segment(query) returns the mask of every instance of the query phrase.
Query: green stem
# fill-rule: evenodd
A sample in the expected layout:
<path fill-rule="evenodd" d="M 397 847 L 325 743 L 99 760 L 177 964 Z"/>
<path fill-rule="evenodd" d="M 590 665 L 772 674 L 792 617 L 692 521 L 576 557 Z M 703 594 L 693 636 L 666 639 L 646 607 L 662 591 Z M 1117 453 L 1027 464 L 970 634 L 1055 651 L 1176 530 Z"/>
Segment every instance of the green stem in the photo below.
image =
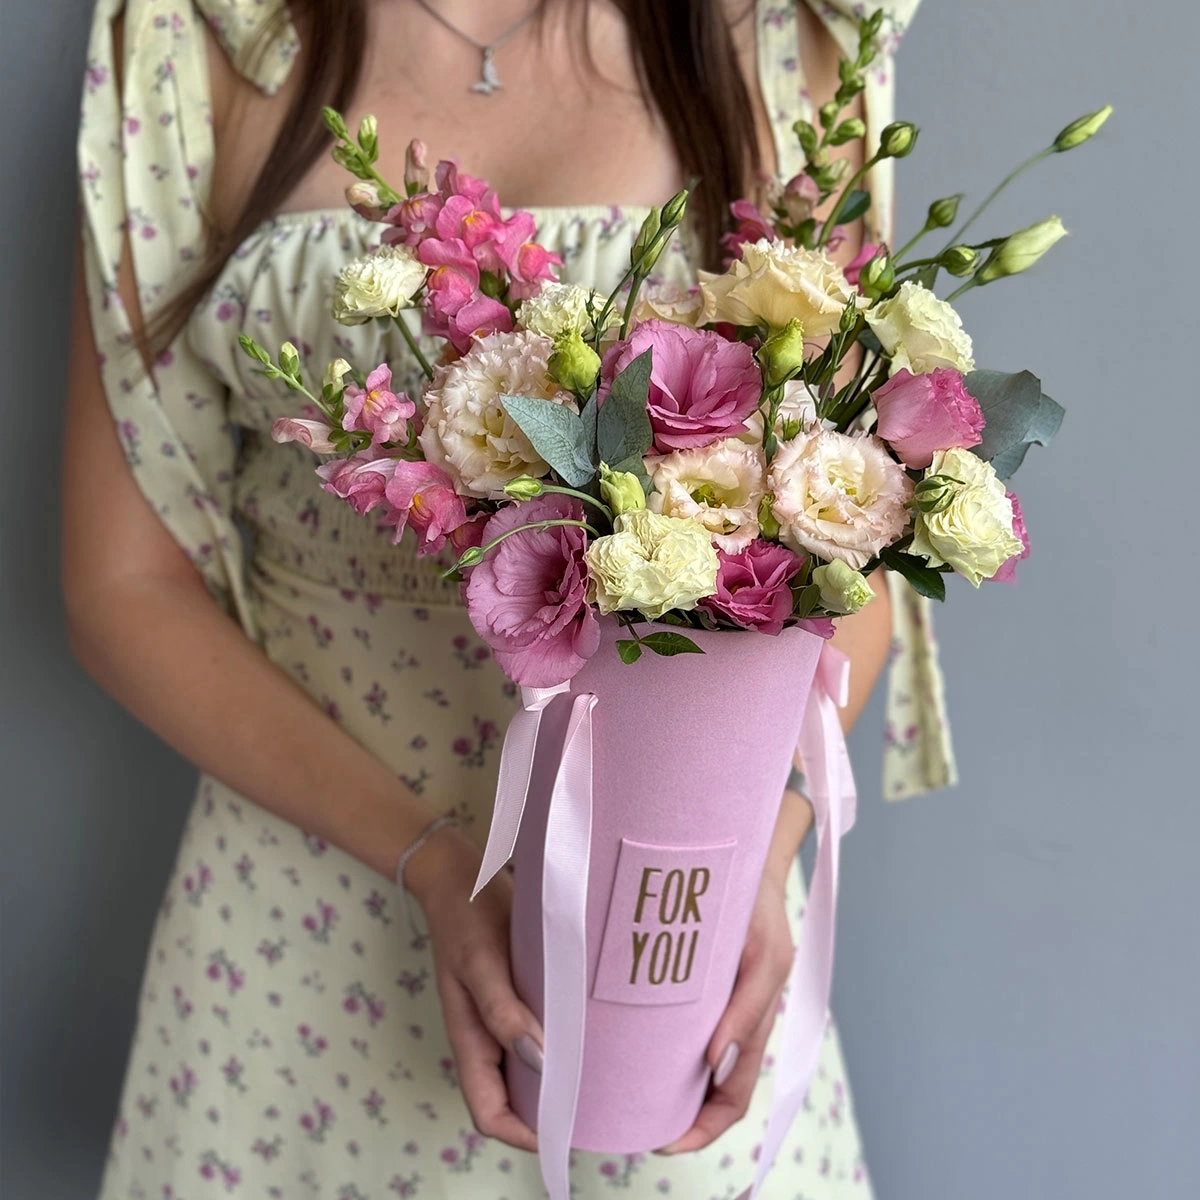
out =
<path fill-rule="evenodd" d="M 640 273 L 634 276 L 629 295 L 623 314 L 620 332 L 620 339 L 625 339 L 639 293 L 645 281 L 645 276 Z"/>
<path fill-rule="evenodd" d="M 551 493 L 567 495 L 578 499 L 600 510 L 610 521 L 614 520 L 614 515 L 609 507 L 601 501 L 582 491 L 563 486 L 542 483 L 541 488 L 542 493 Z"/>
<path fill-rule="evenodd" d="M 418 345 L 406 322 L 399 316 L 392 318 L 399 328 L 410 350 L 418 362 L 427 379 L 432 380 L 434 372 L 430 364 Z"/>
<path fill-rule="evenodd" d="M 965 282 L 946 298 L 947 303 L 951 303 L 962 294 L 979 285 L 973 276 Z"/>
<path fill-rule="evenodd" d="M 951 237 L 942 248 L 942 253 L 951 246 L 961 241 L 963 234 L 1003 191 L 1010 184 L 1026 170 L 1038 162 L 1055 152 L 1052 146 L 1038 152 L 1012 170 L 988 195 Z"/>
<path fill-rule="evenodd" d="M 837 220 L 847 199 L 856 186 L 878 160 L 877 154 L 868 160 L 853 174 L 843 190 L 829 216 L 823 225 L 821 235 L 816 244 L 816 249 L 821 249 L 827 242 L 829 237 L 836 226 Z"/>
<path fill-rule="evenodd" d="M 554 519 L 523 525 L 508 531 L 484 546 L 466 551 L 453 565 L 441 573 L 442 578 L 447 578 L 461 568 L 468 559 L 474 559 L 477 553 L 481 558 L 507 538 L 526 531 L 543 531 L 551 527 L 562 526 L 580 527 L 598 537 L 602 536 L 598 530 L 585 522 L 567 519 Z"/>
<path fill-rule="evenodd" d="M 924 237 L 930 230 L 928 225 L 927 224 L 897 251 L 893 257 L 898 270 L 900 261 L 906 253 Z M 937 261 L 934 259 L 928 260 L 918 260 L 918 262 L 924 262 Z M 908 265 L 916 265 L 914 264 L 906 264 L 903 269 L 908 269 Z"/>

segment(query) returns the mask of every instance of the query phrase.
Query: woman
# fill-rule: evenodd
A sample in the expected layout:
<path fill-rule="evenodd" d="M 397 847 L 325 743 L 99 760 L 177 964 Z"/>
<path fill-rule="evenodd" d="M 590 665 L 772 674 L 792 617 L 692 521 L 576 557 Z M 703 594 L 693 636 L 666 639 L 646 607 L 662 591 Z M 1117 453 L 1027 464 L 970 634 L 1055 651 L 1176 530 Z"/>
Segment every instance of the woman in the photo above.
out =
<path fill-rule="evenodd" d="M 715 257 L 723 206 L 752 184 L 756 165 L 787 178 L 799 167 L 790 124 L 818 99 L 836 87 L 836 42 L 853 28 L 830 4 L 692 3 L 690 40 L 673 3 L 534 4 L 533 0 L 315 2 L 248 0 L 103 0 L 95 18 L 81 136 L 85 273 L 76 301 L 65 497 L 65 584 L 72 638 L 82 663 L 112 694 L 205 772 L 155 932 L 103 1197 L 196 1195 L 221 1190 L 253 1196 L 526 1198 L 541 1194 L 532 1134 L 507 1106 L 499 1063 L 505 1047 L 536 1065 L 542 1032 L 513 992 L 507 966 L 508 881 L 501 879 L 468 905 L 513 691 L 472 632 L 454 591 L 406 545 L 396 549 L 316 484 L 308 456 L 267 436 L 289 399 L 254 376 L 235 345 L 241 329 L 270 345 L 291 337 L 314 369 L 336 354 L 413 371 L 402 342 L 371 325 L 349 334 L 327 317 L 327 282 L 347 253 L 368 246 L 373 230 L 342 205 L 343 175 L 324 153 L 316 116 L 322 102 L 380 117 L 384 176 L 400 177 L 399 151 L 412 134 L 491 181 L 505 201 L 533 209 L 542 241 L 565 257 L 564 277 L 606 288 L 617 278 L 644 212 L 693 174 L 704 178 L 694 226 L 662 263 L 665 277 L 683 283 Z M 579 1155 L 573 1178 L 583 1198 L 613 1186 L 699 1198 L 736 1195 L 748 1184 L 765 1111 L 770 1032 L 803 893 L 794 860 L 810 818 L 801 795 L 787 794 L 733 999 L 710 1049 L 715 1088 L 695 1127 L 662 1157 Z M 806 1110 L 791 1134 L 766 1195 L 832 1197 L 870 1193 L 833 1032 Z M 951 765 L 938 734 L 938 676 L 910 592 L 895 592 L 901 673 L 913 733 L 894 739 L 893 794 L 949 781 Z M 856 661 L 852 721 L 880 669 L 889 640 L 887 595 L 843 626 L 838 638 Z M 427 938 L 412 934 L 395 880 L 398 865 L 429 926 Z M 888 119 L 885 65 L 865 95 L 872 127 Z M 884 44 L 897 40 L 909 2 L 893 5 Z"/>

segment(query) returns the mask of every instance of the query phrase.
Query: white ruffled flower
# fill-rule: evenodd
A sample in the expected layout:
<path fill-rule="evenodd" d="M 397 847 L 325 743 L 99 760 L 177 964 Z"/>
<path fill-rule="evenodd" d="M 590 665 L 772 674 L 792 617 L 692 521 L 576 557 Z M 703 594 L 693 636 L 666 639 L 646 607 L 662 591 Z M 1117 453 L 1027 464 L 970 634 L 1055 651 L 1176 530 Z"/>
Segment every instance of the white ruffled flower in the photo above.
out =
<path fill-rule="evenodd" d="M 895 296 L 878 304 L 867 312 L 866 321 L 891 360 L 891 375 L 905 368 L 915 375 L 928 373 L 939 368 L 951 368 L 965 374 L 975 369 L 972 340 L 963 328 L 959 315 L 949 303 L 939 298 L 930 290 L 912 281 L 905 281 Z"/>
<path fill-rule="evenodd" d="M 911 553 L 928 557 L 931 567 L 947 564 L 978 588 L 982 579 L 993 576 L 1007 560 L 1023 551 L 1024 545 L 1013 529 L 1014 513 L 1012 502 L 991 464 L 967 450 L 952 449 L 936 453 L 926 475 L 944 475 L 958 482 L 953 498 L 947 507 L 935 513 L 918 513 Z"/>
<path fill-rule="evenodd" d="M 527 331 L 492 334 L 478 339 L 463 357 L 438 369 L 424 397 L 426 415 L 419 441 L 427 460 L 444 469 L 452 478 L 459 494 L 503 500 L 505 485 L 522 474 L 543 478 L 550 469 L 500 403 L 502 395 L 540 397 L 577 409 L 575 398 L 550 380 L 546 367 L 553 346 L 549 339 Z"/>
<path fill-rule="evenodd" d="M 686 289 L 671 283 L 643 287 L 632 313 L 633 324 L 655 319 L 695 327 L 702 314 L 703 300 L 698 288 Z"/>
<path fill-rule="evenodd" d="M 334 319 L 345 325 L 358 325 L 383 316 L 396 317 L 402 309 L 411 306 L 413 298 L 425 282 L 427 269 L 407 246 L 385 244 L 370 254 L 349 263 L 341 270 L 335 284 L 331 308 Z"/>
<path fill-rule="evenodd" d="M 715 545 L 728 553 L 736 553 L 750 543 L 759 532 L 758 519 L 759 506 L 765 492 L 766 464 L 762 448 L 731 438 L 709 446 L 677 451 L 645 461 L 656 490 L 647 499 L 648 508 L 657 513 L 696 521 L 709 532 Z"/>
<path fill-rule="evenodd" d="M 875 553 L 900 538 L 909 523 L 908 505 L 914 486 L 901 466 L 892 459 L 882 441 L 872 435 L 853 436 L 821 429 L 781 444 L 768 472 L 768 489 L 773 493 L 772 510 L 781 527 L 780 540 L 797 552 L 809 552 L 825 560 L 839 559 L 859 571 Z"/>
<path fill-rule="evenodd" d="M 588 290 L 574 284 L 553 282 L 543 283 L 540 294 L 523 301 L 517 314 L 517 322 L 520 327 L 553 340 L 565 332 L 575 331 L 585 338 L 591 327 L 587 312 L 587 303 L 591 294 Z M 606 328 L 619 323 L 622 315 L 614 307 L 606 322 Z"/>

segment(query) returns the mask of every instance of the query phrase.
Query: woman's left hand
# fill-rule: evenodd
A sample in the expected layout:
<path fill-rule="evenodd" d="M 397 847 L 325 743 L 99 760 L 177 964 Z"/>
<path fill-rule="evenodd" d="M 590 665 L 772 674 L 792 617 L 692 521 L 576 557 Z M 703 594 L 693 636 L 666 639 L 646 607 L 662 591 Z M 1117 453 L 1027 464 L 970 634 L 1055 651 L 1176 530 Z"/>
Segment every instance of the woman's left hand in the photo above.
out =
<path fill-rule="evenodd" d="M 708 1060 L 714 1072 L 710 1094 L 690 1130 L 659 1153 L 674 1154 L 703 1149 L 746 1115 L 760 1072 L 763 1056 L 793 960 L 793 947 L 786 909 L 786 875 L 768 866 L 759 888 L 733 994 L 709 1045 Z"/>

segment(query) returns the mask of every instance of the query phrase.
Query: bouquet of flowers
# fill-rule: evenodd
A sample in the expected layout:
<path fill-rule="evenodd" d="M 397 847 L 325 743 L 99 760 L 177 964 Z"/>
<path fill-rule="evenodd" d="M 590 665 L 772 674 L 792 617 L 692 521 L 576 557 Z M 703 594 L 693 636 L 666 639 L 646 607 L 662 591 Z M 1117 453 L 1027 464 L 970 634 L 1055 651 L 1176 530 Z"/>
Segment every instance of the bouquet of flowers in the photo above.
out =
<path fill-rule="evenodd" d="M 861 21 L 858 57 L 842 61 L 837 95 L 796 129 L 807 166 L 766 198 L 734 204 L 727 267 L 687 291 L 654 284 L 655 262 L 686 216 L 686 190 L 649 213 L 631 250 L 628 271 L 611 295 L 555 280 L 559 258 L 537 243 L 531 214 L 504 215 L 494 190 L 445 161 L 429 176 L 421 143 L 410 145 L 401 191 L 379 177 L 377 124 L 368 116 L 354 136 L 336 111 L 325 111 L 337 158 L 355 177 L 347 201 L 382 227 L 379 249 L 344 267 L 333 289 L 333 315 L 342 323 L 394 322 L 426 377 L 419 395 L 397 389 L 388 363 L 363 371 L 339 358 L 311 391 L 290 343 L 275 355 L 243 336 L 262 373 L 307 398 L 305 409 L 273 430 L 327 458 L 317 469 L 324 488 L 417 544 L 461 580 L 468 617 L 523 696 L 505 747 L 497 809 L 480 884 L 518 849 L 514 977 L 547 1030 L 544 1077 L 511 1063 L 514 1105 L 539 1131 L 550 1194 L 562 1196 L 567 1146 L 628 1152 L 666 1144 L 690 1125 L 708 1080 L 703 1051 L 730 992 L 753 895 L 797 738 L 813 785 L 819 860 L 792 991 L 810 993 L 809 1017 L 788 1022 L 786 1061 L 797 1064 L 772 1115 L 762 1175 L 815 1066 L 828 994 L 837 839 L 852 822 L 854 796 L 832 707 L 844 685 L 844 665 L 823 648 L 836 620 L 872 599 L 871 575 L 885 566 L 926 596 L 944 599 L 946 575 L 1007 580 L 1030 548 L 1019 503 L 1006 484 L 1032 443 L 1048 444 L 1063 416 L 1033 374 L 978 370 L 954 301 L 969 290 L 1028 269 L 1066 232 L 1056 216 L 1011 235 L 970 242 L 965 235 L 999 188 L 934 252 L 916 256 L 917 242 L 956 224 L 960 196 L 935 200 L 922 229 L 899 249 L 867 245 L 845 270 L 828 253 L 872 204 L 862 184 L 874 164 L 911 154 L 918 131 L 905 121 L 889 125 L 854 173 L 829 150 L 866 137 L 863 121 L 845 115 L 873 58 L 879 15 Z M 1036 159 L 1080 145 L 1105 122 L 1108 108 L 1072 123 Z M 696 711 L 721 713 L 720 736 L 696 727 Z M 443 348 L 427 357 L 404 310 Z M 945 300 L 934 292 L 942 272 L 963 281 Z"/>

